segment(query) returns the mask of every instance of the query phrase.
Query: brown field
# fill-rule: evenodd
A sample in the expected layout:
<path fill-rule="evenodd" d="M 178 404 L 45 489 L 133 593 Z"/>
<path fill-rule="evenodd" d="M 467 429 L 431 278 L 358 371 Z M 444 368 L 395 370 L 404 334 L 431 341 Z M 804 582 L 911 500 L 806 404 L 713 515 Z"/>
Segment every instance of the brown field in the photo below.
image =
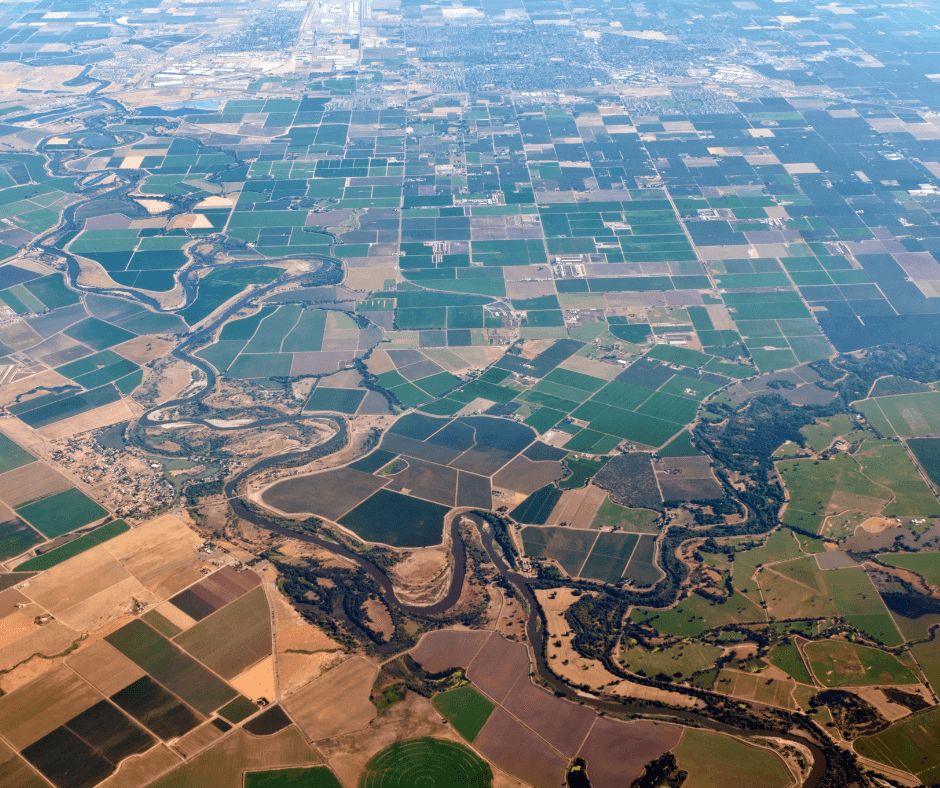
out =
<path fill-rule="evenodd" d="M 521 720 L 554 748 L 569 758 L 573 758 L 597 718 L 597 714 L 592 710 L 555 697 L 546 690 L 535 686 L 525 677 L 520 677 L 503 703 L 505 709 Z"/>
<path fill-rule="evenodd" d="M 97 786 L 97 788 L 138 788 L 164 772 L 180 763 L 180 758 L 163 744 L 159 744 L 142 754 L 125 759 L 119 766 L 117 771 Z"/>
<path fill-rule="evenodd" d="M 264 698 L 270 701 L 276 699 L 277 695 L 275 686 L 273 657 L 269 656 L 231 680 L 230 684 L 239 692 L 250 699 Z"/>
<path fill-rule="evenodd" d="M 308 476 L 293 477 L 277 482 L 261 494 L 261 500 L 265 505 L 288 514 L 312 513 L 335 521 L 389 482 L 389 478 L 382 478 L 353 469 L 340 468 Z"/>
<path fill-rule="evenodd" d="M 12 750 L 0 741 L 0 773 L 3 777 L 4 788 L 46 788 L 47 783 L 41 778 Z"/>
<path fill-rule="evenodd" d="M 547 525 L 557 525 L 566 524 L 572 527 L 582 529 L 590 529 L 596 515 L 601 506 L 607 497 L 607 492 L 589 483 L 587 487 L 574 490 L 565 491 L 549 517 Z"/>
<path fill-rule="evenodd" d="M 334 668 L 285 700 L 283 705 L 307 736 L 312 740 L 319 740 L 352 732 L 366 726 L 375 717 L 376 711 L 370 700 L 370 692 L 378 670 L 373 664 L 360 657 L 354 657 Z"/>
<path fill-rule="evenodd" d="M 187 759 L 221 737 L 223 734 L 216 726 L 209 722 L 205 722 L 178 740 L 173 746 L 174 749 Z"/>
<path fill-rule="evenodd" d="M 394 475 L 387 486 L 387 489 L 398 492 L 408 491 L 415 496 L 453 507 L 456 501 L 458 474 L 454 469 L 415 458 L 410 458 L 406 469 Z"/>
<path fill-rule="evenodd" d="M 605 786 L 627 786 L 640 774 L 648 762 L 655 759 L 678 744 L 683 728 L 671 724 L 643 721 L 624 723 L 599 717 L 578 754 L 587 761 L 592 785 Z"/>
<path fill-rule="evenodd" d="M 104 695 L 110 696 L 145 675 L 144 671 L 105 640 L 99 640 L 67 659 L 66 664 L 79 675 Z"/>
<path fill-rule="evenodd" d="M 140 410 L 136 411 L 130 407 L 124 398 L 111 403 L 37 429 L 37 433 L 50 441 L 69 438 L 75 435 L 128 420 L 134 417 Z"/>
<path fill-rule="evenodd" d="M 868 496 L 857 495 L 844 491 L 835 491 L 831 497 L 829 503 L 830 510 L 834 510 L 839 512 L 851 510 L 856 510 L 868 513 L 879 514 L 886 505 L 886 500 L 879 498 Z"/>
<path fill-rule="evenodd" d="M 76 640 L 80 637 L 79 633 L 59 621 L 53 620 L 0 650 L 0 671 L 12 669 L 16 665 L 38 654 L 47 657 L 58 655 L 69 649 Z"/>
<path fill-rule="evenodd" d="M 320 759 L 304 740 L 295 727 L 291 726 L 276 734 L 264 737 L 256 737 L 238 728 L 215 745 L 152 784 L 154 788 L 192 788 L 196 786 L 211 786 L 215 788 L 240 788 L 242 784 L 242 773 L 246 770 L 254 770 L 319 763 Z"/>
<path fill-rule="evenodd" d="M 520 676 L 527 676 L 529 672 L 529 660 L 527 648 L 523 644 L 509 641 L 494 633 L 472 661 L 467 671 L 468 678 L 478 687 L 498 703 L 502 703 Z"/>
<path fill-rule="evenodd" d="M 562 755 L 503 709 L 496 708 L 474 741 L 474 748 L 501 769 L 518 778 L 534 788 L 555 788 L 563 783 L 569 759 Z"/>
<path fill-rule="evenodd" d="M 202 577 L 199 568 L 210 563 L 206 557 L 196 552 L 203 539 L 176 517 L 165 514 L 107 542 L 103 547 L 147 588 L 162 598 L 171 596 Z"/>
<path fill-rule="evenodd" d="M 20 751 L 52 731 L 56 728 L 100 701 L 102 697 L 66 666 L 58 666 L 40 677 L 10 694 L 0 698 L 0 733 Z"/>
<path fill-rule="evenodd" d="M 520 455 L 514 459 L 493 476 L 492 482 L 494 486 L 515 491 L 524 495 L 529 495 L 544 486 L 565 477 L 560 461 L 550 461 L 534 462 Z"/>
<path fill-rule="evenodd" d="M 0 475 L 0 498 L 12 508 L 28 501 L 39 499 L 68 489 L 74 486 L 62 475 L 40 461 L 23 466 Z"/>
<path fill-rule="evenodd" d="M 575 355 L 568 358 L 559 365 L 560 368 L 577 372 L 610 381 L 617 377 L 623 370 L 623 366 L 613 363 L 606 363 L 589 358 Z"/>
<path fill-rule="evenodd" d="M 322 675 L 337 663 L 343 660 L 345 656 L 340 653 L 328 653 L 323 652 L 312 654 L 290 653 L 279 653 L 277 657 L 277 678 L 279 693 L 284 697 L 297 691 Z"/>
<path fill-rule="evenodd" d="M 858 696 L 875 707 L 880 714 L 889 722 L 893 722 L 910 714 L 911 710 L 905 706 L 893 703 L 889 701 L 881 689 L 874 687 L 866 687 L 852 690 Z"/>
<path fill-rule="evenodd" d="M 0 405 L 7 405 L 16 401 L 18 397 L 39 387 L 55 388 L 71 384 L 69 380 L 63 376 L 50 370 L 27 377 L 14 382 L 6 383 L 0 388 Z M 26 425 L 19 422 L 4 425 L 4 432 L 16 440 L 16 432 L 32 432 Z"/>
<path fill-rule="evenodd" d="M 415 649 L 411 651 L 411 656 L 429 672 L 434 673 L 453 667 L 468 667 L 490 636 L 489 632 L 480 631 L 438 630 L 426 634 Z"/>
<path fill-rule="evenodd" d="M 175 643 L 227 680 L 232 678 L 271 653 L 272 645 L 270 626 L 271 617 L 264 591 L 259 587 L 222 609 L 217 611 L 175 638 Z"/>

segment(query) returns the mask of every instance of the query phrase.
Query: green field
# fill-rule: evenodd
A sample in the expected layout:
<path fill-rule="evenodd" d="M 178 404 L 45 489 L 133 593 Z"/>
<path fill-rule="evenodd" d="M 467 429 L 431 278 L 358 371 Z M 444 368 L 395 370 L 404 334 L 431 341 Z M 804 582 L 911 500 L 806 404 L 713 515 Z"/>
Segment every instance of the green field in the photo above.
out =
<path fill-rule="evenodd" d="M 550 484 L 534 492 L 508 514 L 519 523 L 538 525 L 543 525 L 562 496 L 561 490 Z"/>
<path fill-rule="evenodd" d="M 563 461 L 571 475 L 559 482 L 559 487 L 563 489 L 575 489 L 583 487 L 589 479 L 597 473 L 607 463 L 608 458 L 591 459 L 570 456 Z"/>
<path fill-rule="evenodd" d="M 71 489 L 16 508 L 17 513 L 44 535 L 51 539 L 105 517 L 108 513 L 105 509 L 76 489 Z"/>
<path fill-rule="evenodd" d="M 924 784 L 935 784 L 940 777 L 940 715 L 940 708 L 936 707 L 897 723 L 882 732 L 872 736 L 860 737 L 854 744 L 856 751 L 863 756 L 912 773 L 920 777 Z"/>
<path fill-rule="evenodd" d="M 630 509 L 611 502 L 608 496 L 602 504 L 592 523 L 591 527 L 595 529 L 607 527 L 617 527 L 625 531 L 632 531 L 646 533 L 657 533 L 659 529 L 658 525 L 660 516 L 657 512 L 645 509 Z"/>
<path fill-rule="evenodd" d="M 339 523 L 353 531 L 364 541 L 382 543 L 397 547 L 424 547 L 441 543 L 443 536 L 443 520 L 450 507 L 384 489 L 381 489 L 340 518 Z"/>
<path fill-rule="evenodd" d="M 887 440 L 865 440 L 854 456 L 862 466 L 865 475 L 877 483 L 890 489 L 896 497 L 881 513 L 886 517 L 926 517 L 940 515 L 940 506 L 901 444 Z"/>
<path fill-rule="evenodd" d="M 472 788 L 489 788 L 493 779 L 489 765 L 467 747 L 452 742 L 430 738 L 421 738 L 394 743 L 379 752 L 369 760 L 359 781 L 359 788 L 453 788 L 458 785 Z"/>
<path fill-rule="evenodd" d="M 628 645 L 621 649 L 620 660 L 626 669 L 636 673 L 642 673 L 649 677 L 654 677 L 660 673 L 680 680 L 685 679 L 697 672 L 714 666 L 723 649 L 709 644 L 686 641 L 672 646 L 648 648 Z"/>
<path fill-rule="evenodd" d="M 679 744 L 673 750 L 680 768 L 690 773 L 682 788 L 714 788 L 718 786 L 740 786 L 759 785 L 763 788 L 784 788 L 792 784 L 791 774 L 779 757 L 769 750 L 753 747 L 733 737 L 686 727 Z"/>
<path fill-rule="evenodd" d="M 693 594 L 673 608 L 666 610 L 650 610 L 635 608 L 631 614 L 631 619 L 638 623 L 646 623 L 662 633 L 679 637 L 696 637 L 711 629 L 733 623 L 766 622 L 766 616 L 762 609 L 738 592 L 722 603 L 712 602 L 696 594 Z"/>
<path fill-rule="evenodd" d="M 863 568 L 846 568 L 848 569 L 831 570 L 824 573 L 829 592 L 839 612 L 846 618 L 847 622 L 884 644 L 890 646 L 900 645 L 903 640 L 880 596 Z"/>
<path fill-rule="evenodd" d="M 920 575 L 929 583 L 940 587 L 940 553 L 934 552 L 924 552 L 920 553 L 891 553 L 877 555 L 877 559 L 888 565 L 908 569 Z"/>
<path fill-rule="evenodd" d="M 888 435 L 895 434 L 899 437 L 921 437 L 940 433 L 940 392 L 908 394 L 886 397 L 880 397 L 857 404 L 866 415 L 876 406 L 890 425 L 892 431 Z"/>
<path fill-rule="evenodd" d="M 21 520 L 17 518 L 13 518 L 8 521 L 0 523 L 0 561 L 19 555 L 45 539 L 41 535 Z"/>
<path fill-rule="evenodd" d="M 341 784 L 331 770 L 325 766 L 316 766 L 312 767 L 299 767 L 256 772 L 245 772 L 244 788 L 342 788 Z"/>
<path fill-rule="evenodd" d="M 115 520 L 67 544 L 31 559 L 16 567 L 14 571 L 20 572 L 35 571 L 40 571 L 50 568 L 130 530 L 129 526 L 122 520 Z"/>
<path fill-rule="evenodd" d="M 0 473 L 4 473 L 35 461 L 34 457 L 0 432 Z"/>
<path fill-rule="evenodd" d="M 543 527 L 530 526 L 522 529 L 520 535 L 526 554 L 534 558 L 555 559 L 570 576 L 578 576 L 598 536 L 597 531 L 562 527 L 547 526 Z M 621 562 L 621 568 L 617 575 L 618 579 L 626 560 Z"/>
<path fill-rule="evenodd" d="M 482 695 L 471 684 L 436 695 L 433 700 L 433 705 L 443 716 L 447 718 L 454 728 L 463 738 L 472 743 L 481 730 L 495 708 L 494 704 Z"/>
<path fill-rule="evenodd" d="M 808 670 L 796 645 L 779 645 L 768 655 L 768 661 L 785 672 L 801 684 L 813 685 L 813 681 Z"/>
<path fill-rule="evenodd" d="M 313 392 L 304 407 L 304 411 L 331 411 L 350 415 L 354 415 L 366 394 L 366 389 L 347 389 L 318 387 Z"/>
<path fill-rule="evenodd" d="M 862 686 L 918 683 L 913 674 L 892 655 L 876 649 L 840 640 L 827 640 L 807 643 L 803 650 L 813 674 L 821 684 L 827 687 Z"/>

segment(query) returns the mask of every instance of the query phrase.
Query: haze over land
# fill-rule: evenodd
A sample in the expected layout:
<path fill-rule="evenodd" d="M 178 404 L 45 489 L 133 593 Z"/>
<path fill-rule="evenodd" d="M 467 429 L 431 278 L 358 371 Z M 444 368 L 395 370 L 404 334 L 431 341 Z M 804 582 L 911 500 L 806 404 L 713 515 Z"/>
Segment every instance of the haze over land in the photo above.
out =
<path fill-rule="evenodd" d="M 935 3 L 686 2 L 630 3 L 545 0 L 155 2 L 32 0 L 0 4 L 0 777 L 3 788 L 280 788 L 424 788 L 449 785 L 549 788 L 940 785 L 940 100 L 940 10 Z"/>

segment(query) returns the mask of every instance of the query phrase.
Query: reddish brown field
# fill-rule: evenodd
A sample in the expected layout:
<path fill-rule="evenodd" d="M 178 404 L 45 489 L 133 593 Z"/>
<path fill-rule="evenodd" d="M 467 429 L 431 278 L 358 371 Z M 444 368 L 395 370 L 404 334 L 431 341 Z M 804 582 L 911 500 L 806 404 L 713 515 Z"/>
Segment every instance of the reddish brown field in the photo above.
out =
<path fill-rule="evenodd" d="M 467 667 L 488 639 L 491 633 L 480 631 L 436 631 L 427 634 L 421 641 L 418 647 L 411 652 L 411 656 L 428 672 L 435 673 L 454 667 Z"/>
<path fill-rule="evenodd" d="M 553 461 L 534 462 L 520 455 L 499 471 L 493 478 L 494 486 L 512 490 L 523 494 L 528 495 L 546 485 L 563 478 L 564 472 L 560 462 Z"/>
<path fill-rule="evenodd" d="M 529 672 L 529 661 L 526 647 L 522 644 L 508 641 L 498 634 L 493 634 L 469 666 L 467 676 L 473 683 L 500 704 L 506 697 L 519 677 L 526 677 Z"/>
<path fill-rule="evenodd" d="M 578 755 L 586 760 L 588 774 L 592 784 L 597 788 L 617 788 L 628 785 L 640 775 L 646 764 L 655 759 L 678 744 L 682 728 L 674 725 L 644 721 L 624 723 L 599 717 Z"/>
<path fill-rule="evenodd" d="M 474 742 L 474 747 L 499 768 L 518 778 L 533 788 L 557 788 L 564 782 L 568 759 L 553 748 L 501 708 L 496 708 Z M 593 773 L 590 778 L 594 784 Z"/>
<path fill-rule="evenodd" d="M 556 749 L 570 758 L 574 756 L 597 718 L 596 713 L 587 707 L 576 705 L 555 697 L 544 689 L 532 685 L 526 677 L 521 677 L 503 702 L 506 709 L 521 720 Z"/>

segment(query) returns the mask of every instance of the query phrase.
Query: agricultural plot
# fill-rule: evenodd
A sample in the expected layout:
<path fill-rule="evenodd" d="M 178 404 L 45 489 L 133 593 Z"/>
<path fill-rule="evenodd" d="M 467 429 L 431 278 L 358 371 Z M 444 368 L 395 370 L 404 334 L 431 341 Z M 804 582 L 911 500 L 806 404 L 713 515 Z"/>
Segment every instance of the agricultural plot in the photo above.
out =
<path fill-rule="evenodd" d="M 892 655 L 872 648 L 838 640 L 808 642 L 803 649 L 811 670 L 818 681 L 826 687 L 917 684 L 917 680 L 911 672 Z"/>
<path fill-rule="evenodd" d="M 735 697 L 788 709 L 797 709 L 798 705 L 792 696 L 796 685 L 790 679 L 768 678 L 761 673 L 744 672 L 736 670 L 721 669 L 712 687 L 714 691 Z"/>
<path fill-rule="evenodd" d="M 579 575 L 598 536 L 596 532 L 577 529 L 554 527 L 536 527 L 532 526 L 522 529 L 521 534 L 522 542 L 527 554 L 533 557 L 556 560 L 570 576 L 575 577 Z"/>
<path fill-rule="evenodd" d="M 57 565 L 71 558 L 95 547 L 115 537 L 130 530 L 130 526 L 122 520 L 115 520 L 62 546 L 41 554 L 16 566 L 15 571 L 20 572 L 41 571 Z"/>
<path fill-rule="evenodd" d="M 250 771 L 245 773 L 245 788 L 341 788 L 341 784 L 331 770 L 324 766 L 314 766 L 310 767 L 300 767 L 262 771 Z"/>
<path fill-rule="evenodd" d="M 905 438 L 923 437 L 940 433 L 940 393 L 930 391 L 929 393 L 909 394 L 874 398 L 855 404 L 864 413 L 879 413 L 891 428 L 886 437 L 895 436 Z M 879 422 L 877 414 L 874 424 Z"/>
<path fill-rule="evenodd" d="M 53 538 L 94 522 L 106 516 L 108 512 L 78 490 L 73 488 L 16 508 L 17 514 L 33 526 L 47 538 Z"/>
<path fill-rule="evenodd" d="M 866 440 L 854 456 L 862 466 L 864 473 L 875 482 L 888 488 L 895 494 L 895 499 L 882 510 L 881 514 L 886 517 L 924 517 L 940 515 L 940 505 L 900 444 L 886 440 Z"/>
<path fill-rule="evenodd" d="M 472 743 L 489 718 L 495 708 L 494 704 L 482 695 L 471 685 L 459 688 L 438 694 L 433 698 L 433 706 L 452 724 L 454 728 L 463 738 Z"/>
<path fill-rule="evenodd" d="M 605 528 L 618 528 L 624 531 L 651 533 L 658 532 L 659 513 L 648 509 L 629 509 L 614 503 L 608 497 L 602 504 L 596 515 L 591 527 L 596 529 Z"/>
<path fill-rule="evenodd" d="M 451 507 L 383 489 L 378 491 L 339 519 L 339 523 L 353 532 L 364 541 L 382 543 L 397 547 L 421 547 L 439 544 L 443 538 L 444 518 Z"/>
<path fill-rule="evenodd" d="M 774 666 L 779 668 L 792 677 L 796 682 L 811 686 L 813 682 L 797 645 L 777 645 L 768 656 L 768 661 Z"/>
<path fill-rule="evenodd" d="M 25 450 L 6 436 L 0 433 L 0 474 L 26 465 L 35 462 L 35 458 Z"/>
<path fill-rule="evenodd" d="M 933 783 L 940 772 L 940 710 L 935 708 L 902 721 L 875 735 L 860 737 L 854 744 L 856 751 L 863 756 L 915 775 L 925 784 Z"/>
<path fill-rule="evenodd" d="M 689 772 L 685 785 L 689 788 L 704 788 L 717 785 L 746 785 L 758 783 L 769 788 L 784 788 L 792 783 L 792 776 L 780 758 L 770 750 L 756 747 L 731 737 L 706 731 L 687 728 L 682 731 L 682 738 L 678 746 L 673 750 L 680 768 Z"/>
<path fill-rule="evenodd" d="M 734 623 L 762 623 L 767 620 L 764 611 L 742 594 L 736 592 L 729 598 L 721 602 L 709 601 L 700 596 L 693 594 L 673 608 L 665 611 L 648 610 L 637 607 L 631 614 L 631 619 L 638 623 L 646 623 L 662 633 L 678 637 L 697 637 L 712 629 Z"/>
<path fill-rule="evenodd" d="M 936 586 L 940 586 L 940 554 L 933 552 L 925 552 L 921 553 L 889 553 L 877 555 L 878 560 L 886 564 L 910 570 L 920 575 L 929 583 Z"/>
<path fill-rule="evenodd" d="M 621 648 L 620 661 L 626 669 L 632 672 L 651 677 L 661 674 L 678 679 L 686 679 L 696 672 L 713 667 L 722 651 L 720 647 L 708 644 L 688 641 L 672 646 L 648 649 L 634 645 L 625 645 Z"/>
<path fill-rule="evenodd" d="M 372 757 L 367 764 L 359 783 L 360 788 L 385 788 L 392 785 L 401 788 L 417 788 L 421 786 L 440 786 L 457 784 L 478 786 L 488 788 L 492 782 L 492 773 L 488 764 L 471 750 L 457 743 L 438 739 L 424 738 L 393 743 Z"/>
<path fill-rule="evenodd" d="M 847 568 L 825 572 L 825 579 L 831 596 L 840 614 L 844 616 L 848 623 L 887 646 L 896 646 L 902 644 L 903 640 L 884 603 L 866 572 L 860 568 Z"/>

